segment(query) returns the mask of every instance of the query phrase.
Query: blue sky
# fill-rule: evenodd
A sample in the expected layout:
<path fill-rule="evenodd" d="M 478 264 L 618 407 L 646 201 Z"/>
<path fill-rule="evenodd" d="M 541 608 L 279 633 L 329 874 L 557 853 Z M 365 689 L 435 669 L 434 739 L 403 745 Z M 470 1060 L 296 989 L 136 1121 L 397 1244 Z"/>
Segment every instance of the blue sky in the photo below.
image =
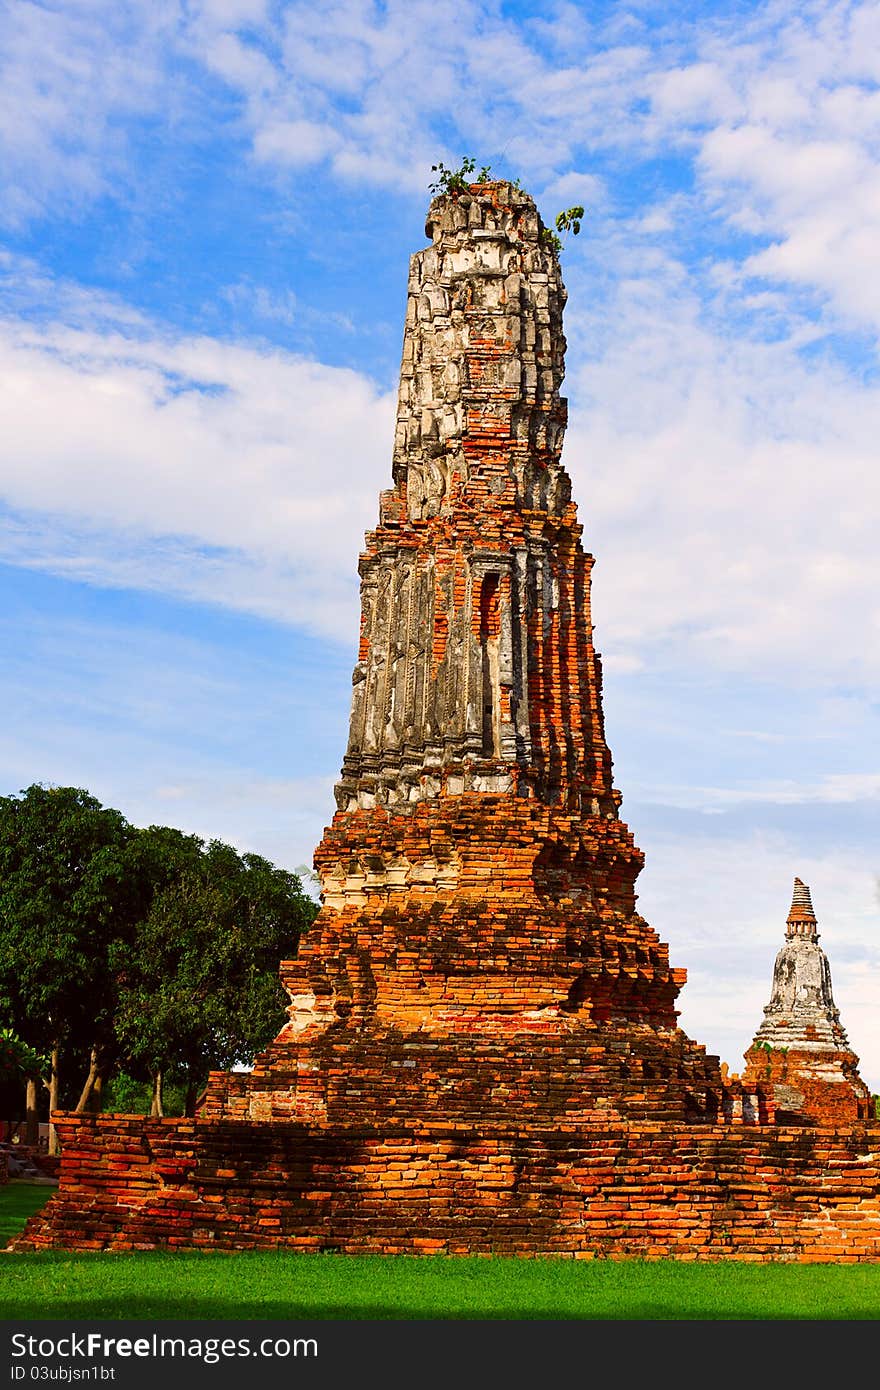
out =
<path fill-rule="evenodd" d="M 872 1088 L 880 1090 L 880 777 L 878 537 L 880 146 L 880 11 L 870 3 L 504 4 L 474 0 L 308 3 L 262 0 L 0 0 L 0 368 L 1 790 L 10 794 L 34 781 L 81 784 L 140 824 L 167 823 L 259 851 L 289 868 L 308 861 L 327 821 L 345 738 L 357 619 L 357 553 L 388 479 L 408 256 L 421 246 L 432 164 L 468 155 L 522 181 L 548 219 L 576 201 L 588 209 L 582 234 L 566 243 L 569 428 L 565 452 L 594 569 L 596 637 L 606 663 L 606 722 L 626 819 L 647 856 L 639 906 L 691 974 L 682 996 L 682 1025 L 736 1069 L 760 1019 L 796 873 L 812 886 L 844 1023 Z"/>

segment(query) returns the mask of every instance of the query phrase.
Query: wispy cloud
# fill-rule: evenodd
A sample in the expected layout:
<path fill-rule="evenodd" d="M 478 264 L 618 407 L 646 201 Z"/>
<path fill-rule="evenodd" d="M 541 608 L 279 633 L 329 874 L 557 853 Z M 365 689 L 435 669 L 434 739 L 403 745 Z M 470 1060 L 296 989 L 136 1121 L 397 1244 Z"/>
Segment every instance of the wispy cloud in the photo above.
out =
<path fill-rule="evenodd" d="M 707 9 L 665 24 L 646 11 L 621 29 L 619 14 L 603 24 L 586 24 L 575 7 L 561 5 L 550 23 L 508 15 L 488 4 L 393 0 L 387 5 L 340 0 L 327 6 L 290 3 L 264 24 L 224 20 L 219 9 L 201 13 L 187 29 L 191 51 L 238 93 L 257 160 L 298 169 L 326 163 L 340 179 L 400 187 L 424 186 L 428 166 L 439 154 L 454 158 L 466 147 L 509 166 L 554 197 L 583 169 L 582 186 L 595 178 L 595 165 L 616 149 L 636 161 L 674 149 L 679 158 L 692 160 L 697 200 L 690 203 L 690 216 L 725 218 L 760 243 L 741 252 L 739 270 L 745 280 L 795 285 L 813 292 L 847 319 L 877 326 L 880 308 L 869 274 L 880 216 L 878 149 L 880 20 L 875 6 L 850 0 L 817 0 L 798 8 L 770 3 L 727 15 Z"/>
<path fill-rule="evenodd" d="M 595 573 L 600 641 L 615 656 L 671 665 L 681 661 L 772 674 L 776 680 L 875 680 L 880 660 L 880 616 L 875 539 L 880 521 L 880 496 L 872 460 L 880 425 L 880 391 L 874 383 L 850 376 L 824 354 L 804 355 L 797 332 L 768 342 L 752 331 L 732 336 L 728 319 L 708 313 L 680 263 L 656 256 L 647 266 L 614 247 L 622 273 L 591 306 L 591 270 L 603 257 L 600 243 L 590 266 L 569 277 L 570 426 L 565 455 L 581 503 L 587 543 L 599 557 Z"/>
<path fill-rule="evenodd" d="M 312 630 L 351 637 L 356 621 L 356 581 L 352 561 L 376 515 L 376 497 L 387 475 L 394 404 L 357 371 L 328 367 L 275 350 L 170 334 L 142 324 L 137 333 L 0 320 L 0 368 L 5 380 L 0 451 L 0 491 L 8 507 L 0 535 L 0 554 L 9 561 L 111 585 L 163 590 L 286 619 Z"/>
<path fill-rule="evenodd" d="M 875 680 L 880 669 L 880 597 L 875 579 L 880 506 L 872 462 L 880 425 L 880 389 L 800 353 L 797 339 L 729 341 L 720 322 L 708 320 L 676 261 L 660 258 L 647 270 L 637 263 L 590 309 L 589 270 L 574 268 L 568 317 L 572 419 L 565 455 L 597 565 L 595 576 L 600 645 L 618 670 L 677 663 L 769 674 L 778 680 Z M 331 367 L 265 346 L 181 335 L 126 310 L 104 296 L 74 295 L 31 272 L 43 322 L 13 314 L 0 321 L 0 364 L 5 380 L 0 489 L 8 508 L 0 551 L 7 559 L 102 582 L 204 597 L 347 637 L 355 630 L 355 555 L 376 514 L 376 495 L 389 478 L 394 401 L 361 372 Z M 244 281 L 239 292 L 251 298 L 256 287 Z"/>
<path fill-rule="evenodd" d="M 770 806 L 837 805 L 880 800 L 880 771 L 870 772 L 828 774 L 817 781 L 798 781 L 793 779 L 775 782 L 757 782 L 722 787 L 676 786 L 667 784 L 655 792 L 667 806 L 707 810 L 761 803 Z"/>
<path fill-rule="evenodd" d="M 0 222 L 15 227 L 39 216 L 76 213 L 83 205 L 123 189 L 130 198 L 136 189 L 131 174 L 129 124 L 144 119 L 172 121 L 187 103 L 186 84 L 175 80 L 173 56 L 182 13 L 177 0 L 128 0 L 108 6 L 99 0 L 44 4 L 31 0 L 9 0 L 0 7 L 0 170 L 4 191 L 0 206 Z"/>
<path fill-rule="evenodd" d="M 245 278 L 220 290 L 220 297 L 235 310 L 241 310 L 259 322 L 264 322 L 292 325 L 297 317 L 297 303 L 296 296 L 290 289 L 279 293 L 264 285 L 254 283 L 250 278 Z"/>
<path fill-rule="evenodd" d="M 130 0 L 109 10 L 97 0 L 49 8 L 26 1 L 9 7 L 0 50 L 0 148 L 5 165 L 4 215 L 16 221 L 69 209 L 85 199 L 137 197 L 131 150 L 150 122 L 160 140 L 197 140 L 213 112 L 213 134 L 248 142 L 257 168 L 303 180 L 321 166 L 343 185 L 423 190 L 433 162 L 470 151 L 516 173 L 549 198 L 583 195 L 602 204 L 624 154 L 631 167 L 673 152 L 691 187 L 681 213 L 705 231 L 720 219 L 744 235 L 731 263 L 739 286 L 781 286 L 813 298 L 814 309 L 876 332 L 880 311 L 873 261 L 880 220 L 880 67 L 880 17 L 869 0 L 812 0 L 796 9 L 775 2 L 665 16 L 645 8 L 589 24 L 574 5 L 558 5 L 541 19 L 475 0 L 337 0 L 317 8 L 300 0 L 278 5 Z"/>

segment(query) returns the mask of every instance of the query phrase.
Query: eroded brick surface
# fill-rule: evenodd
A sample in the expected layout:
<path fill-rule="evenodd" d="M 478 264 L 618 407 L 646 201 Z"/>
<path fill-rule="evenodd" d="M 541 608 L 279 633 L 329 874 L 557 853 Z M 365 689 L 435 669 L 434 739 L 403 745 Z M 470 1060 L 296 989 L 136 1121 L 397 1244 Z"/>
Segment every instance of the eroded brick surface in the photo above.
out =
<path fill-rule="evenodd" d="M 878 1126 L 807 1128 L 692 1126 L 665 1122 L 525 1124 L 455 1126 L 442 1121 L 321 1126 L 275 1122 L 260 1124 L 223 1121 L 146 1121 L 114 1117 L 68 1116 L 60 1123 L 64 1150 L 62 1183 L 40 1218 L 34 1218 L 16 1248 L 46 1248 L 63 1239 L 81 1249 L 136 1249 L 156 1247 L 262 1248 L 392 1253 L 554 1254 L 572 1257 L 635 1255 L 650 1258 L 834 1261 L 876 1259 L 880 1254 L 880 1206 L 877 1181 Z"/>

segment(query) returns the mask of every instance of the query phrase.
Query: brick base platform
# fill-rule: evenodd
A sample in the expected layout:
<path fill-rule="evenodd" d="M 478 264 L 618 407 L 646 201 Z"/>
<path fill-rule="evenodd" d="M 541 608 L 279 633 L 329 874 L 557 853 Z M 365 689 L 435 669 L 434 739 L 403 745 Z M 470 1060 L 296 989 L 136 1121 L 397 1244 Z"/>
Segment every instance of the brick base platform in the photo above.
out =
<path fill-rule="evenodd" d="M 838 1128 L 647 1124 L 562 1126 L 525 1132 L 507 1127 L 360 1125 L 323 1130 L 301 1124 L 68 1116 L 59 1121 L 64 1152 L 61 1189 L 12 1246 L 17 1250 L 48 1248 L 127 1250 L 178 1246 L 225 1249 L 279 1248 L 366 1253 L 538 1255 L 849 1262 L 880 1259 L 880 1124 Z"/>

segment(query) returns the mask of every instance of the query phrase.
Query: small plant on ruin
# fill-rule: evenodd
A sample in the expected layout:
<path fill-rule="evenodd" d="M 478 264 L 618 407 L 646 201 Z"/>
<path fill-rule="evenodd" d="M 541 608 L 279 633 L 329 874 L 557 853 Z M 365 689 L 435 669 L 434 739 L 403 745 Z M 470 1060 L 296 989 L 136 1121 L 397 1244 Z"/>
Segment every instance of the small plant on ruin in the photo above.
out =
<path fill-rule="evenodd" d="M 585 210 L 583 206 L 575 206 L 560 212 L 554 221 L 558 232 L 570 232 L 575 235 L 579 234 Z"/>
<path fill-rule="evenodd" d="M 558 213 L 555 220 L 557 233 L 548 228 L 543 228 L 541 234 L 542 243 L 559 255 L 563 248 L 563 241 L 559 233 L 571 233 L 575 235 L 579 234 L 585 210 L 583 206 L 574 206 Z"/>
<path fill-rule="evenodd" d="M 438 175 L 437 179 L 428 186 L 433 194 L 455 194 L 466 191 L 471 184 L 484 184 L 490 181 L 490 166 L 483 166 L 475 177 L 476 163 L 474 157 L 463 157 L 459 169 L 448 169 L 442 161 L 432 166 L 432 171 Z"/>

